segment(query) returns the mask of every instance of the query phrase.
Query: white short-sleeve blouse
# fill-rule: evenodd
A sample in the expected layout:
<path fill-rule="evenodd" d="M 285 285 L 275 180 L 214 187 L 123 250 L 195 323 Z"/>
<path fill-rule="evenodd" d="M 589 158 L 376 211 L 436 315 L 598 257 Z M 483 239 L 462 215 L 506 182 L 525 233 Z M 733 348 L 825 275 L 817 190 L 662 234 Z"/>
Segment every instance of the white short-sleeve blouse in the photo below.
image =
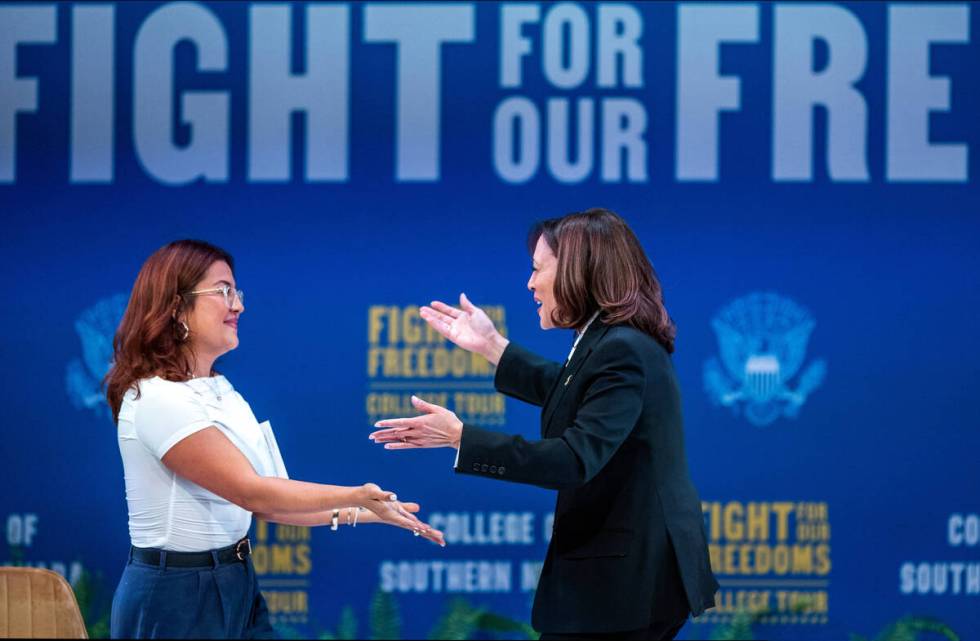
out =
<path fill-rule="evenodd" d="M 174 383 L 157 377 L 139 381 L 139 397 L 133 388 L 125 395 L 119 412 L 118 441 L 124 469 L 130 535 L 133 546 L 160 548 L 171 551 L 204 551 L 232 545 L 247 533 L 251 522 L 250 512 L 174 473 L 160 461 L 177 442 L 200 430 L 215 425 L 246 457 L 259 475 L 288 477 L 269 422 L 258 423 L 248 404 L 225 377 L 217 376 Z"/>

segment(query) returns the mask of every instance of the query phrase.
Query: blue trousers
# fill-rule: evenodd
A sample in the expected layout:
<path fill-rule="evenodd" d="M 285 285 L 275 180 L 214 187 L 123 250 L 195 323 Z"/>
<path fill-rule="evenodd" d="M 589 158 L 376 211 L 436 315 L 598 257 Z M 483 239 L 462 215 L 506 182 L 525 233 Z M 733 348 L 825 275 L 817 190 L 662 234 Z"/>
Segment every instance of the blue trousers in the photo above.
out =
<path fill-rule="evenodd" d="M 256 575 L 250 556 L 245 561 L 205 568 L 179 568 L 150 565 L 130 559 L 125 568 L 112 602 L 110 631 L 112 638 L 215 638 L 268 639 L 277 637 L 270 623 L 266 601 L 259 590 Z"/>

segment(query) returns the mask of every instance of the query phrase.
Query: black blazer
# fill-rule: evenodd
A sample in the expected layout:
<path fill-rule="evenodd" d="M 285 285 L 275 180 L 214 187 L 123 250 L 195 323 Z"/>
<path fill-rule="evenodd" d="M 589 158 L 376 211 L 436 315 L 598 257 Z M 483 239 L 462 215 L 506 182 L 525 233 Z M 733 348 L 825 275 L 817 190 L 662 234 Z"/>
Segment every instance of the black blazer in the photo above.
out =
<path fill-rule="evenodd" d="M 673 621 L 712 607 L 718 586 L 710 567 L 700 500 L 689 476 L 685 453 L 679 390 L 669 355 L 655 339 L 630 327 L 605 325 L 597 318 L 587 329 L 567 366 L 548 361 L 510 342 L 498 365 L 494 384 L 499 392 L 542 407 L 541 441 L 528 442 L 521 437 L 464 425 L 456 471 L 559 490 L 552 536 L 535 597 L 531 624 L 541 632 L 612 632 L 645 628 L 653 621 Z"/>

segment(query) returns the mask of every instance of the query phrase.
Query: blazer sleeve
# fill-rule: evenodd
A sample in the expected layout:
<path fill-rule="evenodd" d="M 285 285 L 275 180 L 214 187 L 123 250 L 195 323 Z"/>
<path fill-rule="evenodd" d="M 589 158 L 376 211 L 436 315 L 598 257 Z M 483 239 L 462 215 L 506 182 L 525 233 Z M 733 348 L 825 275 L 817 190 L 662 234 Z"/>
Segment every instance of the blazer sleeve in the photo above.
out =
<path fill-rule="evenodd" d="M 598 359 L 593 375 L 571 425 L 558 437 L 529 442 L 519 435 L 509 435 L 468 425 L 463 428 L 456 471 L 554 489 L 574 488 L 585 484 L 597 475 L 629 435 L 642 412 L 645 389 L 645 375 L 639 356 L 623 342 L 612 341 L 592 357 Z"/>
<path fill-rule="evenodd" d="M 558 377 L 562 366 L 558 363 L 546 359 L 510 342 L 501 356 L 497 366 L 494 383 L 496 389 L 501 393 L 538 406 L 543 406 L 548 394 Z"/>

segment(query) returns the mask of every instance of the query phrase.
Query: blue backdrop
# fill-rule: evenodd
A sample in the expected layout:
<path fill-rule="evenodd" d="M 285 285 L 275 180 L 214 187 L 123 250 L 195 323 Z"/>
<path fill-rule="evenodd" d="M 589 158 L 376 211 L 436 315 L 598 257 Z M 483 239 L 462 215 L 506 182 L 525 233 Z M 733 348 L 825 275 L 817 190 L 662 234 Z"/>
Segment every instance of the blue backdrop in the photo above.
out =
<path fill-rule="evenodd" d="M 971 4 L 413 4 L 126 3 L 0 4 L 0 276 L 6 312 L 0 321 L 5 420 L 0 505 L 7 545 L 0 562 L 53 567 L 73 580 L 91 625 L 98 627 L 125 561 L 128 541 L 122 472 L 112 422 L 96 387 L 108 364 L 110 339 L 142 261 L 157 247 L 181 237 L 205 238 L 231 251 L 247 301 L 238 348 L 218 365 L 263 419 L 272 420 L 291 477 L 340 484 L 378 483 L 422 504 L 426 517 L 448 530 L 446 550 L 378 525 L 349 530 L 255 527 L 256 564 L 282 634 L 433 634 L 520 635 L 479 612 L 527 623 L 554 497 L 548 490 L 453 476 L 451 451 L 385 452 L 366 439 L 374 419 L 402 414 L 411 392 L 447 404 L 465 419 L 534 437 L 538 426 L 535 409 L 493 393 L 492 374 L 422 329 L 414 310 L 433 299 L 454 300 L 463 291 L 494 314 L 512 339 L 559 360 L 568 348 L 570 332 L 540 332 L 530 294 L 524 237 L 533 220 L 600 205 L 626 217 L 651 255 L 679 330 L 674 362 L 682 385 L 690 468 L 703 500 L 713 564 L 721 585 L 717 607 L 681 633 L 699 638 L 749 618 L 766 638 L 839 639 L 853 632 L 870 638 L 903 616 L 912 628 L 939 621 L 964 638 L 976 638 L 980 571 L 976 396 L 980 389 L 977 288 L 980 187 L 971 153 L 979 142 L 978 13 Z"/>

